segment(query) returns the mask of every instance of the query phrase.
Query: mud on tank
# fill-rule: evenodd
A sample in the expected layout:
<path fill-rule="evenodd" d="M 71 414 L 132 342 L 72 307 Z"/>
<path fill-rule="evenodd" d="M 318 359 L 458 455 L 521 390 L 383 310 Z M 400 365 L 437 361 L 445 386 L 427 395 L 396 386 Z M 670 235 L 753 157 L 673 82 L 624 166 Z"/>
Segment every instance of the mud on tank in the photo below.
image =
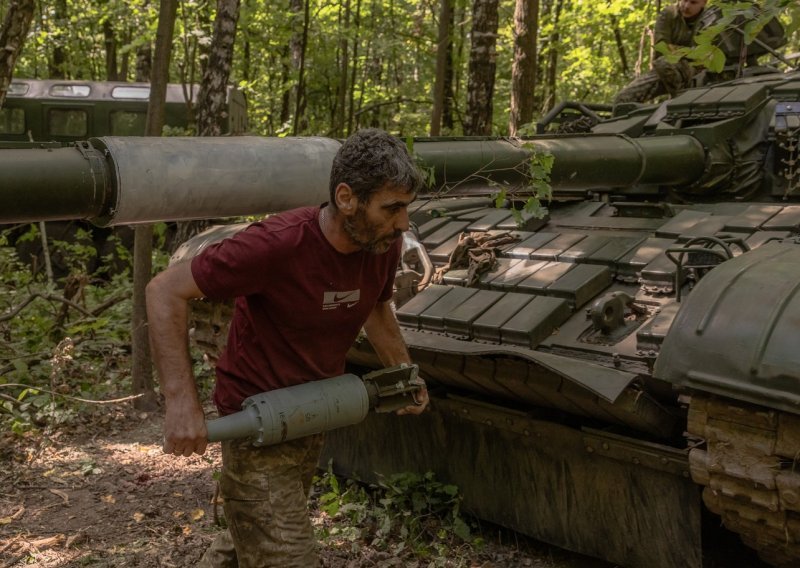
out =
<path fill-rule="evenodd" d="M 540 135 L 527 140 L 458 138 L 416 140 L 414 150 L 439 184 L 411 206 L 415 230 L 409 233 L 397 281 L 396 312 L 412 355 L 431 387 L 433 409 L 415 421 L 371 414 L 364 424 L 329 432 L 323 461 L 333 456 L 337 472 L 368 481 L 395 471 L 431 472 L 461 488 L 465 507 L 480 517 L 562 547 L 627 566 L 702 566 L 701 510 L 708 509 L 772 565 L 790 566 L 800 561 L 800 350 L 793 349 L 800 319 L 800 205 L 796 196 L 800 187 L 800 72 L 755 77 L 692 90 L 657 106 L 622 106 L 583 135 Z M 0 150 L 0 222 L 86 218 L 103 225 L 253 214 L 326 201 L 328 171 L 339 142 L 323 138 L 273 139 L 243 137 L 227 139 L 94 139 L 71 148 Z M 532 154 L 551 153 L 553 198 L 543 219 L 493 206 L 498 184 L 506 184 L 513 199 L 525 200 L 524 180 Z M 193 311 L 194 339 L 213 355 L 225 339 L 226 306 L 199 302 Z M 241 228 L 229 225 L 215 228 L 184 244 L 176 261 Z M 380 366 L 367 341 L 355 343 L 347 359 L 354 371 Z"/>

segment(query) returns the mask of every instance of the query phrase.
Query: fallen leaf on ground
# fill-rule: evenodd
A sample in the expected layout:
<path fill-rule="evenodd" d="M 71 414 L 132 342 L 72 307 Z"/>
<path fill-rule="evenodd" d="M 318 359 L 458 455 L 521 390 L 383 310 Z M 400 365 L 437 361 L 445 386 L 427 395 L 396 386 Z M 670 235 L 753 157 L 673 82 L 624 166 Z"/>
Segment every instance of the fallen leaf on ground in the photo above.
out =
<path fill-rule="evenodd" d="M 50 488 L 49 492 L 59 497 L 64 501 L 64 505 L 68 505 L 69 503 L 69 496 L 64 492 L 60 490 Z"/>
<path fill-rule="evenodd" d="M 0 525 L 4 525 L 9 524 L 15 520 L 22 516 L 25 511 L 25 507 L 21 506 L 16 512 L 9 516 L 0 518 Z"/>

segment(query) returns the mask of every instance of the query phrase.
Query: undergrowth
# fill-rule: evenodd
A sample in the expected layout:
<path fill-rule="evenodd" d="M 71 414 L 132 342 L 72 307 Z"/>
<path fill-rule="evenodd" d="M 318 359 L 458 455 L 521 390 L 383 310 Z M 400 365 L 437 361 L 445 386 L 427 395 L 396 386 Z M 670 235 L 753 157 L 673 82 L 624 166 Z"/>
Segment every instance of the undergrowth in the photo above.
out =
<path fill-rule="evenodd" d="M 68 240 L 49 239 L 47 249 L 43 247 L 39 224 L 7 228 L 0 232 L 0 430 L 18 435 L 72 423 L 103 409 L 95 402 L 131 395 L 130 366 L 130 325 L 132 309 L 131 252 L 115 233 L 105 239 L 101 254 L 90 230 L 79 227 L 70 232 Z M 168 257 L 161 246 L 156 246 L 153 259 L 155 270 L 164 267 Z"/>
<path fill-rule="evenodd" d="M 473 535 L 469 520 L 461 512 L 461 497 L 456 486 L 439 482 L 431 471 L 424 474 L 403 473 L 380 479 L 379 483 L 366 485 L 353 480 L 336 477 L 329 463 L 328 471 L 316 479 L 311 501 L 322 513 L 322 521 L 316 528 L 317 538 L 329 546 L 335 546 L 356 557 L 363 548 L 385 551 L 395 558 L 405 558 L 426 561 L 428 566 L 438 566 L 441 560 L 453 557 L 455 549 L 480 549 L 484 540 Z"/>

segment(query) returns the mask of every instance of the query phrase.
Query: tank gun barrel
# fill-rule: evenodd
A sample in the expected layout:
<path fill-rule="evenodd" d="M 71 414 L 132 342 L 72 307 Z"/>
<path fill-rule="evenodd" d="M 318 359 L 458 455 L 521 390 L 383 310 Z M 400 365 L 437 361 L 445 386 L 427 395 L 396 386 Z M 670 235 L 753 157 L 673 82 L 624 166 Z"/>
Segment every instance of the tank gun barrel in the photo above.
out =
<path fill-rule="evenodd" d="M 555 158 L 550 176 L 550 182 L 554 192 L 581 189 L 607 190 L 640 184 L 687 185 L 697 180 L 704 172 L 706 155 L 701 143 L 690 135 L 663 136 L 635 139 L 621 134 L 579 135 L 540 137 L 522 140 L 487 139 L 483 140 L 467 139 L 418 141 L 413 148 L 424 164 L 432 168 L 437 185 L 454 186 L 476 184 L 486 185 L 487 181 L 498 183 L 525 184 L 530 158 L 536 154 L 549 153 Z"/>
<path fill-rule="evenodd" d="M 65 148 L 0 149 L 0 223 L 48 220 L 88 219 L 100 226 L 259 214 L 321 203 L 328 200 L 330 165 L 341 143 L 333 139 L 312 137 L 296 138 L 238 137 L 215 138 L 175 137 L 160 138 L 100 137 Z M 476 138 L 415 140 L 413 150 L 423 166 L 433 172 L 435 192 L 492 191 L 497 184 L 524 189 L 532 156 L 545 151 L 555 157 L 550 179 L 554 191 L 584 189 L 603 190 L 642 184 L 686 185 L 699 177 L 704 169 L 705 152 L 698 141 L 687 135 L 633 139 L 623 135 L 540 137 L 526 141 Z"/>
<path fill-rule="evenodd" d="M 160 221 L 236 216 L 281 210 L 326 201 L 331 160 L 339 146 L 336 140 L 314 137 L 290 139 L 250 137 L 210 138 L 178 138 L 107 137 L 91 139 L 71 148 L 0 150 L 0 222 L 23 222 L 36 220 L 89 219 L 100 226 Z"/>
<path fill-rule="evenodd" d="M 102 155 L 88 144 L 81 147 L 32 149 L 0 149 L 0 206 L 2 219 L 7 222 L 20 222 L 38 220 L 72 219 L 95 218 L 104 208 L 104 204 L 109 199 L 110 183 L 106 178 Z"/>

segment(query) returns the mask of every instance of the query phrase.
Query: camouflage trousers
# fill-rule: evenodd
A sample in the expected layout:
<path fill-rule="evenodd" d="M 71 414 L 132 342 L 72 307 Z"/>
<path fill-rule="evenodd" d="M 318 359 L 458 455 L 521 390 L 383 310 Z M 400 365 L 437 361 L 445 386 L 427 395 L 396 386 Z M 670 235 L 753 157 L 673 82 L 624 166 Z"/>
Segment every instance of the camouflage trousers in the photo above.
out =
<path fill-rule="evenodd" d="M 220 493 L 224 500 L 224 510 L 228 528 L 219 534 L 197 566 L 204 568 L 278 568 L 311 568 L 319 566 L 316 544 L 307 506 L 307 500 L 321 450 L 324 436 L 320 434 L 276 445 L 256 448 L 247 439 L 222 442 L 223 466 L 220 482 Z"/>
<path fill-rule="evenodd" d="M 696 73 L 696 69 L 685 60 L 681 60 L 676 63 L 668 63 L 664 57 L 655 60 L 653 68 L 634 79 L 619 92 L 614 99 L 614 104 L 633 102 L 649 102 L 662 95 L 667 94 L 674 97 L 679 91 L 691 86 L 692 79 Z"/>

